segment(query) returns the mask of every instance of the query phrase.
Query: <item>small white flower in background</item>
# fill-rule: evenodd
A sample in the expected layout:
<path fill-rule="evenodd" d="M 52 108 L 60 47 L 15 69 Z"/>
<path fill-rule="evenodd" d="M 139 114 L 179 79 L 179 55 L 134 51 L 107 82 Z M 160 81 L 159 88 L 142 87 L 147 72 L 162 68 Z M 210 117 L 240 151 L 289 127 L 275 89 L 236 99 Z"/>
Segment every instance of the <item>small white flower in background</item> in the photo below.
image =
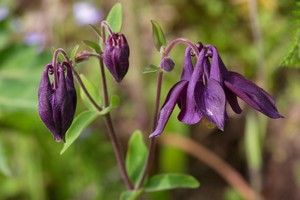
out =
<path fill-rule="evenodd" d="M 4 20 L 8 15 L 9 14 L 9 10 L 8 7 L 2 6 L 0 6 L 0 21 Z"/>
<path fill-rule="evenodd" d="M 91 24 L 95 24 L 101 21 L 103 15 L 101 11 L 97 10 L 93 4 L 92 3 L 84 2 L 77 2 L 79 3 L 75 3 L 73 7 L 73 11 L 75 18 L 77 24 L 81 26 Z"/>

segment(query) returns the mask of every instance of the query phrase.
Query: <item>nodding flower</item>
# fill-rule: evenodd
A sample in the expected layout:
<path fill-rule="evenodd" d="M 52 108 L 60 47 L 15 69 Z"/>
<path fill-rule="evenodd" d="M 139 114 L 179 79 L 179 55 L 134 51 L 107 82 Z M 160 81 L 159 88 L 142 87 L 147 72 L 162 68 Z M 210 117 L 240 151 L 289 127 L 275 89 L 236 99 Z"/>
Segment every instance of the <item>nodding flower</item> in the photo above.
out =
<path fill-rule="evenodd" d="M 124 35 L 119 33 L 113 33 L 109 35 L 107 40 L 105 44 L 104 55 L 104 62 L 111 74 L 118 83 L 120 83 L 126 74 L 128 70 L 129 66 L 129 56 L 130 52 L 128 44 L 126 39 Z"/>
<path fill-rule="evenodd" d="M 38 108 L 39 114 L 43 122 L 53 135 L 56 141 L 56 142 L 65 141 L 65 134 L 71 124 L 73 120 L 76 108 L 76 103 L 77 99 L 76 94 L 71 66 L 71 64 L 67 62 L 57 62 L 55 69 L 51 63 L 46 65 L 41 79 L 39 88 L 38 93 Z M 50 82 L 49 75 L 53 75 L 55 72 L 56 74 L 54 77 L 53 83 Z"/>
<path fill-rule="evenodd" d="M 256 110 L 264 114 L 269 117 L 274 119 L 283 117 L 278 112 L 273 99 L 266 91 L 236 72 L 228 71 L 220 57 L 215 46 L 209 45 L 204 46 L 199 42 L 197 46 L 200 52 L 194 68 L 191 57 L 194 56 L 191 52 L 191 47 L 187 47 L 184 58 L 183 71 L 182 70 L 181 80 L 174 85 L 170 90 L 162 107 L 161 108 L 156 128 L 149 137 L 157 137 L 162 133 L 167 122 L 177 103 L 181 111 L 178 116 L 179 121 L 189 124 L 196 124 L 204 117 L 213 124 L 217 126 L 220 130 L 224 130 L 225 119 L 229 118 L 226 112 L 226 102 L 228 102 L 234 112 L 238 114 L 242 112 L 237 100 L 237 96 Z"/>

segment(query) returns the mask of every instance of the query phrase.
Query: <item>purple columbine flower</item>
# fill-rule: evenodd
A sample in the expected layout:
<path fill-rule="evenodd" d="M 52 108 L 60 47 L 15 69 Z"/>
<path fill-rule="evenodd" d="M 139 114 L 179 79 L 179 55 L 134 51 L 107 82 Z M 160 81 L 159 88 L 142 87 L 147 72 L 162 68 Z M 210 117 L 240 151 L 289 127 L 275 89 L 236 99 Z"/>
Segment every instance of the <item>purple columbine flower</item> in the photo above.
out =
<path fill-rule="evenodd" d="M 261 112 L 271 118 L 280 118 L 282 117 L 278 112 L 275 106 L 275 103 L 271 96 L 264 90 L 245 78 L 241 75 L 235 72 L 228 71 L 219 56 L 216 48 L 210 44 L 204 47 L 200 42 L 198 46 L 200 53 L 194 69 L 192 64 L 190 52 L 190 47 L 187 48 L 185 53 L 184 64 L 181 80 L 173 86 L 173 87 L 169 92 L 165 101 L 160 111 L 158 122 L 156 128 L 150 137 L 155 137 L 161 134 L 176 104 L 180 107 L 181 111 L 178 117 L 179 120 L 187 124 L 194 124 L 200 121 L 203 116 L 209 121 L 217 126 L 221 130 L 223 130 L 225 121 L 228 117 L 225 109 L 227 101 L 234 111 L 239 114 L 242 111 L 236 98 L 239 97 L 255 109 Z"/>
<path fill-rule="evenodd" d="M 174 85 L 169 92 L 163 105 L 160 111 L 158 122 L 156 128 L 150 137 L 155 137 L 159 135 L 163 132 L 165 126 L 176 104 L 177 104 L 181 110 L 178 116 L 179 120 L 188 124 L 194 124 L 200 121 L 202 117 L 201 113 L 198 110 L 192 96 L 188 92 L 188 88 L 190 84 L 196 84 L 194 83 L 190 83 L 190 81 L 194 71 L 194 69 L 191 58 L 191 48 L 187 47 L 184 58 L 183 70 L 181 76 L 181 80 Z M 205 53 L 206 52 L 202 51 L 201 52 L 198 59 L 196 64 L 196 68 L 203 74 L 201 66 L 204 59 Z"/>
<path fill-rule="evenodd" d="M 55 70 L 51 63 L 46 66 L 43 73 L 38 92 L 38 106 L 39 114 L 43 122 L 53 135 L 57 142 L 65 141 L 65 134 L 72 122 L 74 117 L 76 106 L 76 101 L 77 101 L 72 72 L 71 65 L 66 62 L 58 62 Z M 54 77 L 53 83 L 51 83 L 49 77 L 49 73 L 52 74 L 57 73 L 57 76 Z M 54 88 L 54 83 L 56 80 L 56 88 Z M 65 67 L 67 72 L 65 74 Z"/>
<path fill-rule="evenodd" d="M 128 44 L 126 39 L 124 35 L 119 33 L 110 34 L 105 44 L 104 57 L 104 62 L 110 72 L 114 78 L 118 83 L 120 83 L 126 74 L 128 70 L 129 66 L 129 53 L 130 53 Z"/>

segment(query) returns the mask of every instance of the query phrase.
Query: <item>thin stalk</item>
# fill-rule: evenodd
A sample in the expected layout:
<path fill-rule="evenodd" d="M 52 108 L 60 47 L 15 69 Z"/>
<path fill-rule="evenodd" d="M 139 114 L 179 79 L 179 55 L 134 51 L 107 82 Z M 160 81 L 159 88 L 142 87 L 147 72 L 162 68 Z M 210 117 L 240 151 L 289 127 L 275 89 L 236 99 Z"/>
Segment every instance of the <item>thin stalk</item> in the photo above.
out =
<path fill-rule="evenodd" d="M 107 113 L 104 117 L 106 126 L 108 130 L 109 137 L 110 137 L 119 167 L 121 171 L 121 175 L 124 182 L 128 189 L 131 190 L 134 188 L 132 183 L 127 173 L 123 155 L 121 152 L 120 144 L 116 135 L 112 120 L 111 119 L 110 113 Z M 105 107 L 109 106 L 109 99 L 107 85 L 104 67 L 103 59 L 100 55 L 99 59 L 100 67 L 100 71 L 102 78 L 102 82 L 104 101 L 104 105 Z"/>
<path fill-rule="evenodd" d="M 67 55 L 67 53 L 61 48 L 59 48 L 55 50 L 53 57 L 52 63 L 54 70 L 54 88 L 58 87 L 57 86 L 57 81 L 55 81 L 57 76 L 56 70 L 57 66 L 57 58 L 60 52 L 62 54 L 66 61 L 70 64 L 71 68 L 76 80 L 86 95 L 87 97 L 93 105 L 99 112 L 103 110 L 102 109 L 91 96 L 90 94 L 83 83 L 79 75 L 75 69 L 71 61 Z"/>
<path fill-rule="evenodd" d="M 238 172 L 214 153 L 200 144 L 197 143 L 191 139 L 174 134 L 169 134 L 159 138 L 158 142 L 161 144 L 173 146 L 180 149 L 193 156 L 207 165 L 213 169 L 237 191 L 241 194 L 244 199 L 249 200 L 263 200 L 264 198 L 253 190 L 249 185 Z"/>
<path fill-rule="evenodd" d="M 147 158 L 142 177 L 139 182 L 135 188 L 136 189 L 137 189 L 141 188 L 147 176 L 150 169 L 153 156 L 156 142 L 155 143 L 155 138 L 150 138 L 149 140 L 148 149 L 149 149 Z M 158 118 L 160 101 L 161 95 L 161 90 L 163 78 L 163 73 L 161 70 L 158 74 L 157 83 L 156 97 L 154 111 L 153 120 L 152 131 L 154 131 L 156 127 Z M 178 38 L 174 40 L 167 46 L 162 55 L 162 60 L 165 56 L 166 58 L 177 43 L 182 43 L 186 44 L 192 48 L 197 58 L 199 57 L 199 51 L 198 49 L 191 41 L 184 38 Z"/>
<path fill-rule="evenodd" d="M 101 24 L 101 31 L 103 44 L 104 46 L 106 38 L 105 29 L 109 32 L 110 36 L 111 34 L 112 36 L 113 32 L 110 26 L 106 21 L 102 21 Z"/>
<path fill-rule="evenodd" d="M 142 177 L 137 185 L 136 189 L 139 189 L 143 184 L 146 177 L 147 176 L 150 169 L 151 164 L 154 152 L 155 146 L 155 138 L 150 138 L 149 141 L 148 147 L 149 151 L 144 169 Z M 157 83 L 157 88 L 155 105 L 154 109 L 153 122 L 152 131 L 154 131 L 156 127 L 159 111 L 160 99 L 161 95 L 161 91 L 163 76 L 163 72 L 159 72 L 158 74 Z"/>

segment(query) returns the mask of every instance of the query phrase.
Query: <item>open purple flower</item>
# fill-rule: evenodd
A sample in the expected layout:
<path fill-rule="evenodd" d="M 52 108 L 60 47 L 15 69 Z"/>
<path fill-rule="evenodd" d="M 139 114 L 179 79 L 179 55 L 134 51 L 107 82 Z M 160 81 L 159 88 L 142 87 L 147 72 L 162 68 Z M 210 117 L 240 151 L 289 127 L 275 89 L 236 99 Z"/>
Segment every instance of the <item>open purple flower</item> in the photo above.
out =
<path fill-rule="evenodd" d="M 189 47 L 185 51 L 184 65 L 181 80 L 170 90 L 164 103 L 160 111 L 157 127 L 149 137 L 155 137 L 161 134 L 176 104 L 177 104 L 181 110 L 178 116 L 179 120 L 187 124 L 194 124 L 199 122 L 203 116 L 223 130 L 225 114 L 225 106 L 226 100 L 224 92 L 218 82 L 208 77 L 208 71 L 210 67 L 205 56 L 206 54 L 206 48 L 200 47 L 200 53 L 194 69 L 192 62 L 190 52 L 191 48 Z"/>
<path fill-rule="evenodd" d="M 178 117 L 179 120 L 192 124 L 196 123 L 200 121 L 202 116 L 197 110 L 195 103 L 193 103 L 187 106 L 186 102 L 188 85 L 194 70 L 191 58 L 191 48 L 188 46 L 185 52 L 183 70 L 181 76 L 181 80 L 174 85 L 170 90 L 162 107 L 160 111 L 159 116 L 158 123 L 154 132 L 149 137 L 155 137 L 159 135 L 163 132 L 165 126 L 170 116 L 173 111 L 176 104 L 182 109 Z M 204 53 L 202 53 L 202 57 L 204 58 Z M 197 64 L 200 65 L 198 61 Z"/>
<path fill-rule="evenodd" d="M 68 129 L 72 123 L 75 112 L 76 106 L 76 93 L 73 79 L 72 70 L 70 64 L 66 62 L 58 62 L 55 70 L 51 63 L 47 65 L 46 64 L 40 84 L 38 95 L 38 106 L 39 114 L 43 122 L 53 135 L 57 142 L 65 141 L 65 134 Z M 55 84 L 50 82 L 49 74 L 57 73 L 57 77 L 55 76 L 54 82 L 56 81 L 57 85 L 55 89 L 54 86 Z M 65 67 L 67 72 L 65 73 Z"/>
<path fill-rule="evenodd" d="M 205 46 L 211 51 L 212 60 L 211 67 L 211 76 L 222 85 L 226 95 L 227 100 L 234 112 L 238 114 L 242 111 L 238 103 L 237 98 L 238 97 L 240 98 L 256 110 L 264 114 L 269 117 L 274 119 L 278 118 L 282 118 L 275 106 L 275 102 L 271 96 L 264 90 L 252 82 L 248 80 L 240 74 L 236 73 L 237 72 L 228 71 L 220 57 L 216 48 L 216 47 L 209 45 Z"/>
<path fill-rule="evenodd" d="M 242 111 L 238 103 L 237 98 L 238 97 L 255 109 L 271 118 L 278 118 L 282 117 L 278 112 L 275 106 L 275 103 L 271 96 L 264 90 L 245 78 L 241 75 L 235 72 L 228 71 L 219 56 L 217 49 L 211 45 L 204 46 L 200 43 L 199 48 L 200 53 L 194 69 L 191 59 L 190 48 L 189 46 L 186 50 L 184 60 L 184 65 L 181 80 L 173 86 L 169 92 L 165 101 L 160 111 L 158 122 L 156 128 L 150 137 L 155 137 L 161 134 L 176 104 L 177 104 L 181 110 L 178 117 L 179 120 L 187 124 L 194 124 L 199 122 L 204 117 L 209 121 L 217 126 L 221 130 L 223 130 L 225 121 L 228 117 L 225 109 L 226 107 L 226 102 L 228 102 L 233 110 L 235 112 L 239 114 Z"/>

